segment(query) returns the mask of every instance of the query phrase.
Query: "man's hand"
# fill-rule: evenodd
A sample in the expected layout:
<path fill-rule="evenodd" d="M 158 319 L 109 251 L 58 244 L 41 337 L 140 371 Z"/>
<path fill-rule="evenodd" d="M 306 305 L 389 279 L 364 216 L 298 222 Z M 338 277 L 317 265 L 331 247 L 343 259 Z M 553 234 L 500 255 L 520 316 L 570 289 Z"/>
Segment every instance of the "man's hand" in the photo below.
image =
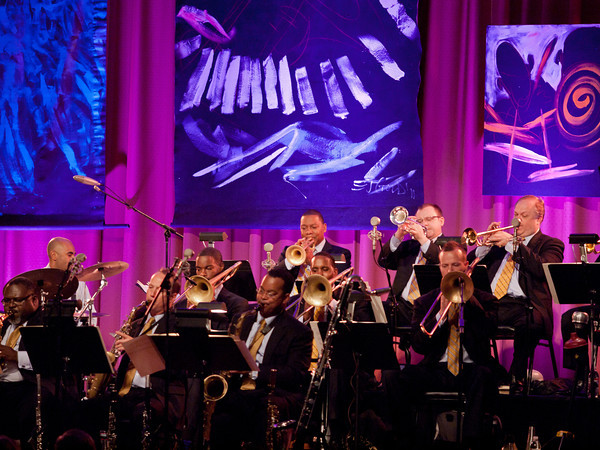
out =
<path fill-rule="evenodd" d="M 128 342 L 134 339 L 130 336 L 122 332 L 116 330 L 115 334 L 121 338 L 117 340 L 115 344 L 115 347 L 117 351 L 121 352 L 125 351 L 123 344 L 124 342 Z"/>
<path fill-rule="evenodd" d="M 17 362 L 18 358 L 18 352 L 10 347 L 4 345 L 0 345 L 0 359 L 4 360 L 5 361 L 13 361 Z"/>

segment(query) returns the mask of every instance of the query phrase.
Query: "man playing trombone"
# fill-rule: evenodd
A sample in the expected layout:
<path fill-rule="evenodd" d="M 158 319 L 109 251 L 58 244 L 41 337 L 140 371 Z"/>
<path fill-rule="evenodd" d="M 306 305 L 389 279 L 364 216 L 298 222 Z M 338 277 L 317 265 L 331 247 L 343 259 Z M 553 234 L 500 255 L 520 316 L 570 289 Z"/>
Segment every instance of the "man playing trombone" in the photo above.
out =
<path fill-rule="evenodd" d="M 398 303 L 397 325 L 408 326 L 411 322 L 414 301 L 420 294 L 413 266 L 420 264 L 438 264 L 440 248 L 433 243 L 442 235 L 442 228 L 444 224 L 444 218 L 441 208 L 436 204 L 425 203 L 419 207 L 414 218 L 409 218 L 400 225 L 388 243 L 385 244 L 378 260 L 379 265 L 390 270 L 397 270 L 393 283 L 393 293 Z M 413 237 L 405 240 L 406 236 Z"/>
<path fill-rule="evenodd" d="M 462 274 L 468 270 L 466 252 L 457 242 L 449 241 L 440 253 L 440 270 L 443 276 L 442 289 L 436 289 L 415 300 L 412 321 L 413 347 L 416 352 L 425 356 L 419 365 L 407 365 L 403 371 L 386 371 L 383 375 L 383 382 L 389 403 L 393 427 L 397 438 L 409 448 L 421 448 L 426 442 L 413 443 L 414 419 L 410 415 L 410 406 L 415 406 L 426 391 L 461 391 L 466 398 L 466 406 L 463 433 L 465 443 L 476 445 L 481 438 L 483 414 L 489 406 L 496 392 L 496 385 L 493 374 L 494 361 L 490 349 L 490 337 L 495 333 L 497 314 L 497 298 L 478 289 L 473 289 L 471 279 Z M 464 331 L 460 337 L 461 300 L 464 300 L 462 315 L 464 319 Z M 430 440 L 432 436 L 421 436 L 426 440 Z M 463 277 L 455 275 L 459 271 Z"/>
<path fill-rule="evenodd" d="M 543 269 L 543 263 L 559 263 L 563 261 L 564 243 L 558 239 L 542 234 L 539 227 L 545 216 L 544 200 L 531 194 L 518 199 L 514 209 L 514 216 L 520 222 L 514 234 L 503 231 L 499 231 L 487 234 L 482 245 L 470 252 L 469 259 L 480 258 L 480 263 L 487 266 L 492 292 L 500 300 L 498 314 L 498 324 L 515 328 L 513 361 L 510 370 L 512 378 L 512 391 L 521 390 L 526 375 L 528 358 L 534 351 L 540 337 L 546 336 L 551 338 L 553 329 L 552 299 Z M 499 222 L 494 222 L 487 228 L 491 231 L 499 227 Z"/>

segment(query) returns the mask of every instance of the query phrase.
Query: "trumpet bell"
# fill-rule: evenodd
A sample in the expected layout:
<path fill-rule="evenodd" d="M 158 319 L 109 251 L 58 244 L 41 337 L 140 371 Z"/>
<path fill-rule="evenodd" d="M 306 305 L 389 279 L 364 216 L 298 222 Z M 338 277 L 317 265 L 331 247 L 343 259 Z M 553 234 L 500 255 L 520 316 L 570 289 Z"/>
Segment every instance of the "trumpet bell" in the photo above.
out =
<path fill-rule="evenodd" d="M 196 275 L 189 278 L 196 284 L 195 286 L 188 280 L 185 285 L 185 294 L 189 304 L 196 306 L 201 303 L 207 303 L 213 301 L 214 291 L 213 284 L 206 278 L 200 275 Z"/>
<path fill-rule="evenodd" d="M 390 213 L 390 220 L 394 225 L 399 226 L 403 224 L 407 219 L 409 215 L 408 211 L 405 207 L 401 206 L 396 206 L 398 207 L 393 208 L 391 212 Z"/>
<path fill-rule="evenodd" d="M 464 230 L 461 239 L 461 244 L 466 244 L 469 246 L 475 245 L 478 241 L 478 238 L 477 233 L 475 229 L 469 227 Z"/>
<path fill-rule="evenodd" d="M 305 302 L 314 307 L 322 307 L 328 305 L 332 298 L 332 290 L 330 282 L 323 275 L 314 274 L 309 276 L 303 284 L 302 292 L 302 297 L 304 298 Z"/>
<path fill-rule="evenodd" d="M 286 249 L 285 256 L 286 258 L 292 265 L 297 266 L 304 264 L 306 257 L 306 250 L 302 246 L 298 245 L 291 245 Z"/>
<path fill-rule="evenodd" d="M 441 284 L 441 290 L 444 297 L 453 303 L 461 303 L 463 300 L 466 301 L 473 295 L 474 289 L 473 281 L 467 273 L 461 272 L 450 272 L 443 277 Z"/>

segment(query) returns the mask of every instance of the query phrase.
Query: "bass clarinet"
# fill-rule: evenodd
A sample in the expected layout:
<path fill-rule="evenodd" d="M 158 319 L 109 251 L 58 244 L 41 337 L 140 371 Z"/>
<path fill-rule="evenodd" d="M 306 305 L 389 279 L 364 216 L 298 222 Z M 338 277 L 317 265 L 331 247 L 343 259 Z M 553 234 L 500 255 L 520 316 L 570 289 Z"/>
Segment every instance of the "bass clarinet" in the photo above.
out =
<path fill-rule="evenodd" d="M 323 350 L 312 376 L 308 391 L 305 398 L 296 429 L 296 438 L 293 449 L 303 449 L 308 427 L 322 383 L 323 383 L 327 367 L 329 363 L 333 340 L 338 324 L 342 317 L 343 312 L 346 308 L 350 294 L 353 282 L 358 281 L 363 285 L 362 279 L 355 274 L 346 281 L 339 301 L 329 323 L 326 335 L 323 344 Z"/>

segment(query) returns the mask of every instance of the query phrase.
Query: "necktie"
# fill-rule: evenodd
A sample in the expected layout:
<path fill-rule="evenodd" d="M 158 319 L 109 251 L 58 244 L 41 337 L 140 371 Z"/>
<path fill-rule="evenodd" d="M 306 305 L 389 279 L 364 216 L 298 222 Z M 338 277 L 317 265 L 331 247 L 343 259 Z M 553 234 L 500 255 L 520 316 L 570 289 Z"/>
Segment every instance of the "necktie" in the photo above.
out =
<path fill-rule="evenodd" d="M 265 335 L 263 331 L 266 325 L 266 321 L 267 320 L 263 319 L 260 324 L 260 325 L 249 346 L 249 351 L 253 359 L 255 360 L 259 349 L 264 339 Z M 241 390 L 251 390 L 255 389 L 256 383 L 249 375 L 245 375 L 242 381 Z"/>
<path fill-rule="evenodd" d="M 510 255 L 501 273 L 494 290 L 494 296 L 499 299 L 503 297 L 507 294 L 509 285 L 515 268 L 515 264 L 512 258 L 512 255 Z"/>
<path fill-rule="evenodd" d="M 448 356 L 447 361 L 448 369 L 455 377 L 459 372 L 459 352 L 460 348 L 459 341 L 460 337 L 458 327 L 458 313 L 460 306 L 459 304 L 453 303 L 450 307 L 448 315 L 448 321 L 450 325 L 450 332 L 448 338 L 447 352 Z"/>
<path fill-rule="evenodd" d="M 6 346 L 15 349 L 15 347 L 20 336 L 20 329 L 22 325 L 18 325 L 11 333 L 6 342 Z"/>
<path fill-rule="evenodd" d="M 136 369 L 130 361 L 128 368 L 129 367 L 125 375 L 123 383 L 118 393 L 119 396 L 124 396 L 130 391 L 134 377 L 135 377 Z M 155 325 L 155 321 L 154 317 L 150 317 L 150 318 L 144 325 L 138 337 L 145 334 Z"/>
<path fill-rule="evenodd" d="M 410 286 L 408 295 L 407 299 L 412 305 L 414 302 L 420 295 L 420 293 L 416 276 L 413 270 L 413 278 Z M 421 251 L 419 251 L 419 254 L 415 263 L 415 265 L 424 265 L 426 261 Z"/>

